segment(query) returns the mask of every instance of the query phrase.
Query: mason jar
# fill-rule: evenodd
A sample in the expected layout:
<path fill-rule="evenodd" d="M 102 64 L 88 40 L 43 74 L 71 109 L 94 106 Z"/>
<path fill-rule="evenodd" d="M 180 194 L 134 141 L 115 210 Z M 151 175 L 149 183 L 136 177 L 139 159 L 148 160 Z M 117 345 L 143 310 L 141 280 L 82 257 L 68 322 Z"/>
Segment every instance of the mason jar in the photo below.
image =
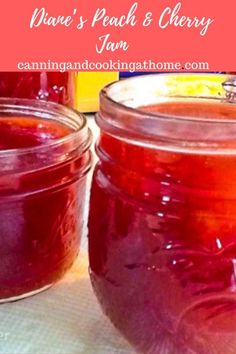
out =
<path fill-rule="evenodd" d="M 17 72 L 0 72 L 0 97 L 23 98 L 50 101 L 68 106 L 75 109 L 75 86 L 76 74 L 73 72 L 25 72 L 19 71 Z"/>
<path fill-rule="evenodd" d="M 222 84 L 231 78 L 224 75 L 204 74 L 162 74 L 131 78 L 114 83 L 103 89 L 100 99 L 100 111 L 96 118 L 101 131 L 96 150 L 99 160 L 94 172 L 90 205 L 89 228 L 89 252 L 91 280 L 98 299 L 105 313 L 116 327 L 140 353 L 157 354 L 234 354 L 236 350 L 236 105 L 225 91 Z"/>
<path fill-rule="evenodd" d="M 85 221 L 84 216 L 86 184 L 86 178 L 91 166 L 91 155 L 90 151 L 91 135 L 84 116 L 77 112 L 58 104 L 33 100 L 1 98 L 0 103 L 0 226 L 1 230 L 0 239 L 0 302 L 16 300 L 36 293 L 49 287 L 62 277 L 71 266 L 78 254 L 81 235 L 84 228 Z"/>

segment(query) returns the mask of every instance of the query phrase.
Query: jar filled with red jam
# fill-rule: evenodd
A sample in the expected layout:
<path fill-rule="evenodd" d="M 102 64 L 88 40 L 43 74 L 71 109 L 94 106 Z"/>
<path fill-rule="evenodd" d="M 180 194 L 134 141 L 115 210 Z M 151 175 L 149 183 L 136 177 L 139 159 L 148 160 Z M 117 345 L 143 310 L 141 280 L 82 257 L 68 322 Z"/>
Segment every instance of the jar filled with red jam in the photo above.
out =
<path fill-rule="evenodd" d="M 153 354 L 236 354 L 236 105 L 231 97 L 230 103 L 222 84 L 230 78 L 223 75 L 204 75 L 172 74 L 168 75 L 153 75 L 129 79 L 115 83 L 105 88 L 101 94 L 101 108 L 96 120 L 102 132 L 97 145 L 98 162 L 93 177 L 89 223 L 89 251 L 91 280 L 98 299 L 104 311 L 118 329 L 136 349 L 138 353 Z"/>
<path fill-rule="evenodd" d="M 75 107 L 75 73 L 71 72 L 4 72 L 0 72 L 0 97 L 38 99 L 63 104 L 73 108 Z"/>
<path fill-rule="evenodd" d="M 84 216 L 86 177 L 91 165 L 91 155 L 89 150 L 91 139 L 91 135 L 86 123 L 84 116 L 68 108 L 53 103 L 31 100 L 0 98 L 0 105 L 0 251 L 0 302 L 11 301 L 34 294 L 49 287 L 63 276 L 66 271 L 70 268 L 78 253 L 80 240 L 84 225 Z"/>

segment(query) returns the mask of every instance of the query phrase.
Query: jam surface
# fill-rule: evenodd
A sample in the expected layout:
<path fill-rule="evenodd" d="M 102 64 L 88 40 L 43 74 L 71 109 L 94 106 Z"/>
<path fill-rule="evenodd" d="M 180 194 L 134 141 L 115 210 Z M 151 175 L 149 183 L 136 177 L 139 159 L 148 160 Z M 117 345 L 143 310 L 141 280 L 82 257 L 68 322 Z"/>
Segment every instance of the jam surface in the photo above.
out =
<path fill-rule="evenodd" d="M 0 151 L 3 150 L 23 148 L 28 148 L 42 145 L 47 144 L 57 139 L 62 138 L 72 132 L 72 129 L 58 122 L 51 121 L 49 120 L 31 117 L 30 118 L 20 117 L 0 117 Z"/>
<path fill-rule="evenodd" d="M 22 98 L 35 99 L 39 99 L 47 101 L 51 101 L 69 106 L 74 108 L 74 89 L 75 91 L 73 73 L 47 72 L 0 72 L 0 97 Z"/>
<path fill-rule="evenodd" d="M 85 162 L 83 156 L 74 156 L 69 159 L 60 160 L 62 153 L 58 161 L 51 164 L 53 152 L 49 148 L 47 154 L 37 153 L 30 157 L 24 159 L 24 166 L 21 162 L 22 157 L 17 148 L 27 148 L 46 145 L 69 134 L 72 129 L 55 121 L 31 117 L 0 117 L 0 162 L 2 158 L 1 154 L 6 152 L 10 154 L 7 160 L 12 169 L 5 171 L 5 164 L 0 164 L 0 226 L 1 230 L 0 237 L 0 300 L 15 298 L 38 290 L 50 285 L 60 278 L 72 264 L 78 252 L 81 232 L 83 224 L 83 215 L 85 184 L 85 178 L 79 178 L 79 171 Z M 32 161 L 41 168 L 31 169 Z"/>
<path fill-rule="evenodd" d="M 109 316 L 113 323 L 137 349 L 139 353 L 158 354 L 235 354 L 236 350 L 236 184 L 236 154 L 203 153 L 166 151 L 136 145 L 107 134 L 103 131 L 98 146 L 99 162 L 94 173 L 90 206 L 89 229 L 89 246 L 91 277 L 94 289 L 105 313 Z M 236 119 L 236 107 L 227 105 L 222 112 L 221 105 L 189 103 L 165 103 L 140 108 L 143 110 L 192 117 L 225 118 Z"/>

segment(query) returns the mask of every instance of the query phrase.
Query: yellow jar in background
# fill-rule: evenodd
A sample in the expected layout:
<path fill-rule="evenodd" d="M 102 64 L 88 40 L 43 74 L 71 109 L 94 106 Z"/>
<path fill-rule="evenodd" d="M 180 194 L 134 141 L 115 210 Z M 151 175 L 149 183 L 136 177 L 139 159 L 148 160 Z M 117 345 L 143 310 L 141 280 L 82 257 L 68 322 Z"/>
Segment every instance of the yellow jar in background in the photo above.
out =
<path fill-rule="evenodd" d="M 82 112 L 94 112 L 98 111 L 99 105 L 99 93 L 102 88 L 108 84 L 119 79 L 119 72 L 78 72 L 76 75 L 76 103 L 75 101 L 76 109 Z"/>

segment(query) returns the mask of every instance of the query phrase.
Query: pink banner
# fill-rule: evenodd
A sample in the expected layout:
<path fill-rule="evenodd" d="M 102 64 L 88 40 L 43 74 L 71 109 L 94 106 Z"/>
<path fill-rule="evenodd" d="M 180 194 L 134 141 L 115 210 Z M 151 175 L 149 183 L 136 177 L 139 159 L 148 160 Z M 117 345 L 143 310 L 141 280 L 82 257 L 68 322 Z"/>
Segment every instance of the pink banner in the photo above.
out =
<path fill-rule="evenodd" d="M 141 0 L 137 1 L 131 0 L 110 1 L 106 0 L 62 0 L 58 1 L 52 0 L 20 0 L 1 1 L 0 10 L 1 42 L 0 71 L 27 70 L 41 70 L 44 64 L 45 69 L 58 70 L 58 64 L 61 70 L 95 71 L 99 70 L 118 71 L 182 71 L 234 71 L 236 67 L 236 52 L 234 48 L 233 35 L 235 31 L 235 1 L 189 0 Z"/>

